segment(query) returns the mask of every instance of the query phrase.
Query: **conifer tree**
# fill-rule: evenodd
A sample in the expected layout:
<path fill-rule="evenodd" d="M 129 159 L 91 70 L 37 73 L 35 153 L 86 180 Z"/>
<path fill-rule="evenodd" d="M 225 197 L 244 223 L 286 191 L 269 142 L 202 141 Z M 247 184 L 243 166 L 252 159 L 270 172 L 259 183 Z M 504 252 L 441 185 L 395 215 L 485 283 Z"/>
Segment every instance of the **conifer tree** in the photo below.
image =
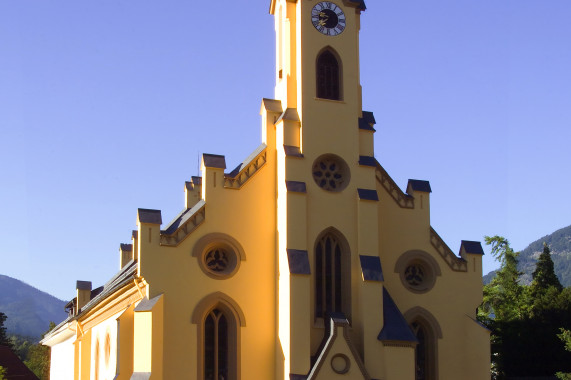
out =
<path fill-rule="evenodd" d="M 501 264 L 500 268 L 491 283 L 484 287 L 484 301 L 482 305 L 485 312 L 494 314 L 496 320 L 507 321 L 521 318 L 524 312 L 525 304 L 523 295 L 524 290 L 518 281 L 522 273 L 517 268 L 517 259 L 520 252 L 514 252 L 506 238 L 497 235 L 492 237 L 485 236 L 486 244 L 492 246 L 492 254 Z"/>
<path fill-rule="evenodd" d="M 532 289 L 532 294 L 536 295 L 539 293 L 544 293 L 551 286 L 556 288 L 559 293 L 563 288 L 554 271 L 554 264 L 551 258 L 551 254 L 548 246 L 544 241 L 543 247 L 543 251 L 539 257 L 536 267 L 532 275 L 533 276 Z"/>
<path fill-rule="evenodd" d="M 7 319 L 7 317 L 4 313 L 0 312 L 0 346 L 7 346 L 11 348 L 12 348 L 12 343 L 8 336 L 7 335 L 6 328 L 4 327 L 4 323 Z"/>

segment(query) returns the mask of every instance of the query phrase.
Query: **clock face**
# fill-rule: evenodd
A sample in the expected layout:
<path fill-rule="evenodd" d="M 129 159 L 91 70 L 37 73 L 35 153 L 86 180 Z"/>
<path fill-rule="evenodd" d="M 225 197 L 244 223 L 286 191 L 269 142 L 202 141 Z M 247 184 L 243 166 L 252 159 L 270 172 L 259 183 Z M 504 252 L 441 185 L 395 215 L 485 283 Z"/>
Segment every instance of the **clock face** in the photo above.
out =
<path fill-rule="evenodd" d="M 342 9 L 332 2 L 325 1 L 317 3 L 312 9 L 311 14 L 311 19 L 314 26 L 317 30 L 325 35 L 334 36 L 338 35 L 343 32 L 346 26 L 346 18 Z"/>

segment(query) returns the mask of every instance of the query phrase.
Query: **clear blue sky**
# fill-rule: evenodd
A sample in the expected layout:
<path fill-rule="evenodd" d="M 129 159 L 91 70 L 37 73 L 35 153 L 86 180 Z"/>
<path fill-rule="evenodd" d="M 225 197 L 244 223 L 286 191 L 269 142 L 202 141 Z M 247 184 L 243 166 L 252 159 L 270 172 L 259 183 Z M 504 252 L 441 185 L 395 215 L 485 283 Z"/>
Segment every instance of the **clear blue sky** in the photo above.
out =
<path fill-rule="evenodd" d="M 89 280 L 100 286 L 118 270 L 118 244 L 130 241 L 138 207 L 161 209 L 166 223 L 183 208 L 183 184 L 197 173 L 198 153 L 224 154 L 231 169 L 260 144 L 260 99 L 274 96 L 274 20 L 268 13 L 269 0 L 219 2 L 210 4 L 177 0 L 156 1 L 142 0 L 62 1 L 0 0 L 0 274 L 15 277 L 63 299 L 73 298 L 76 280 Z M 567 0 L 415 0 L 368 0 L 361 31 L 361 78 L 364 109 L 376 113 L 376 156 L 403 190 L 409 178 L 430 180 L 432 188 L 432 225 L 456 253 L 462 240 L 482 240 L 484 235 L 503 234 L 516 249 L 571 223 L 571 209 L 569 165 L 571 161 L 571 1 Z M 489 254 L 484 259 L 486 272 L 497 266 Z"/>

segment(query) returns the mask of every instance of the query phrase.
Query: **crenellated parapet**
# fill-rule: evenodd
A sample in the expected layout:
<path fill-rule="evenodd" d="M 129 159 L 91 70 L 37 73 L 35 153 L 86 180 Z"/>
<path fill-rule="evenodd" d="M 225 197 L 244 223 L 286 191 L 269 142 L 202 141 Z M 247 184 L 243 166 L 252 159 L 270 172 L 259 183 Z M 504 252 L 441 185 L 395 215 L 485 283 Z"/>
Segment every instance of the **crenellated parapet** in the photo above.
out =
<path fill-rule="evenodd" d="M 239 189 L 256 173 L 263 167 L 267 160 L 267 148 L 265 144 L 261 144 L 246 160 L 235 168 L 232 172 L 225 174 L 224 179 L 224 188 Z"/>
<path fill-rule="evenodd" d="M 448 246 L 432 227 L 430 229 L 430 240 L 432 245 L 437 251 L 444 260 L 453 271 L 462 272 L 468 272 L 467 264 L 466 260 L 463 259 L 456 256 Z"/>
<path fill-rule="evenodd" d="M 403 192 L 389 175 L 383 167 L 377 162 L 377 165 L 375 174 L 377 180 L 401 208 L 414 209 L 414 198 L 411 196 Z"/>
<path fill-rule="evenodd" d="M 204 222 L 206 217 L 205 202 L 201 200 L 191 208 L 184 211 L 180 214 L 168 225 L 166 229 L 161 231 L 160 240 L 160 245 L 174 247 L 178 245 Z"/>

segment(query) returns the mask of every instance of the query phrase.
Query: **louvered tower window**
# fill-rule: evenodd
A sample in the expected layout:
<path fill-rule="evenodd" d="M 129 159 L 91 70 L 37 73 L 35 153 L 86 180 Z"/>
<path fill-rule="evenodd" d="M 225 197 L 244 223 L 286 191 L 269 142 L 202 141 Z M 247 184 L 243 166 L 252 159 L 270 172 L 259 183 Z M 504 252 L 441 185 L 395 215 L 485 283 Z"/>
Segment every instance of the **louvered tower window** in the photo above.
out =
<path fill-rule="evenodd" d="M 320 54 L 317 60 L 317 98 L 336 100 L 341 100 L 340 91 L 340 66 L 338 61 L 334 54 L 330 50 L 326 50 Z"/>

